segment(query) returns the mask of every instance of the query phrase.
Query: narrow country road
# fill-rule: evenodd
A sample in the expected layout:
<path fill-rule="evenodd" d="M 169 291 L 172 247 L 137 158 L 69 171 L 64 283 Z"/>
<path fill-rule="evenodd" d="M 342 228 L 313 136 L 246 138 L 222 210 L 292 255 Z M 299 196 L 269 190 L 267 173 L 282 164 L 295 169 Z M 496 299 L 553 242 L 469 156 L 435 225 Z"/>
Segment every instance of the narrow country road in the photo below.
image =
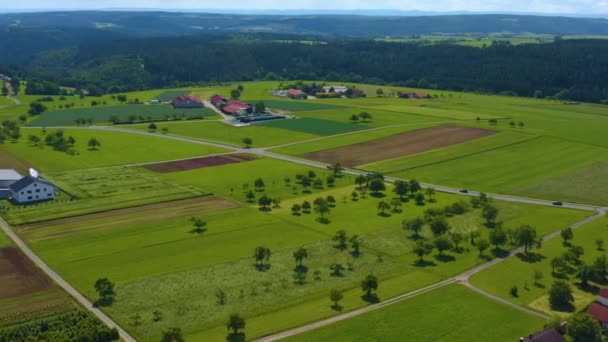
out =
<path fill-rule="evenodd" d="M 20 105 L 21 103 L 21 101 L 17 98 L 15 98 L 9 95 L 5 96 L 12 101 L 13 101 L 15 105 Z"/>
<path fill-rule="evenodd" d="M 116 328 L 120 335 L 121 339 L 127 342 L 135 342 L 135 339 L 132 337 L 110 318 L 107 315 L 97 308 L 93 307 L 92 303 L 69 284 L 42 261 L 17 235 L 12 231 L 7 223 L 0 217 L 0 227 L 4 232 L 22 251 L 28 258 L 50 278 L 74 298 L 84 307 L 100 319 L 103 323 L 112 328 Z"/>

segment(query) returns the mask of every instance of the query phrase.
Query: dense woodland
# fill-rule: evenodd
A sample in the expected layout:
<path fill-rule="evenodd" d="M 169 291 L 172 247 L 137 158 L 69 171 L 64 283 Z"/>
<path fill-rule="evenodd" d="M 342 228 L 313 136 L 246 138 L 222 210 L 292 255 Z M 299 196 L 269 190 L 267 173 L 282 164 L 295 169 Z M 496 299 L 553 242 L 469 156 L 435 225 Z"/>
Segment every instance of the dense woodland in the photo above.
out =
<path fill-rule="evenodd" d="M 437 89 L 458 90 L 542 97 L 555 96 L 561 99 L 598 102 L 608 100 L 608 40 L 561 40 L 548 44 L 527 44 L 514 46 L 502 43 L 480 48 L 447 44 L 429 45 L 342 39 L 322 44 L 276 42 L 271 36 L 235 36 L 215 35 L 172 38 L 151 38 L 82 45 L 78 47 L 43 52 L 26 64 L 13 68 L 13 75 L 33 81 L 37 79 L 89 90 L 93 95 L 151 88 L 207 83 L 266 79 L 271 80 L 319 80 L 384 84 Z M 53 88 L 47 84 L 39 88 Z"/>

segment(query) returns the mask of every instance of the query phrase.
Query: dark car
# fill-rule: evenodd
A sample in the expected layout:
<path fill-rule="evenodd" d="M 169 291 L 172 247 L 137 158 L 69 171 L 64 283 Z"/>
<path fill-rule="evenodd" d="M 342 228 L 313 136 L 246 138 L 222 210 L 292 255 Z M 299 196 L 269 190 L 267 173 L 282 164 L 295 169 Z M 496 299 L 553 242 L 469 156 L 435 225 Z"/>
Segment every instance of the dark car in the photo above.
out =
<path fill-rule="evenodd" d="M 559 201 L 552 202 L 553 205 L 558 206 L 562 206 L 563 204 L 564 203 L 560 201 Z"/>
<path fill-rule="evenodd" d="M 467 194 L 469 193 L 469 191 L 465 189 L 461 189 L 463 190 L 459 190 L 460 193 Z"/>

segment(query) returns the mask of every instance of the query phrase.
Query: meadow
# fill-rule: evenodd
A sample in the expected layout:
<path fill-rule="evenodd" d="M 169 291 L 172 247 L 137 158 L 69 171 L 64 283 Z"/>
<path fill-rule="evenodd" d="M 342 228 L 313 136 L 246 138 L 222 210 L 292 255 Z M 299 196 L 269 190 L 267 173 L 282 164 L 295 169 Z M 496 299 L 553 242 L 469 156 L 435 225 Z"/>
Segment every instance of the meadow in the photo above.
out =
<path fill-rule="evenodd" d="M 508 342 L 519 336 L 525 336 L 543 327 L 543 320 L 486 298 L 460 285 L 450 285 L 418 296 L 403 302 L 357 317 L 343 321 L 306 333 L 285 339 L 285 341 L 327 341 L 334 340 L 367 341 L 371 340 L 386 341 L 400 340 L 431 341 L 470 341 L 473 335 L 475 340 L 500 341 Z"/>
<path fill-rule="evenodd" d="M 157 121 L 182 120 L 210 118 L 220 118 L 220 116 L 212 110 L 207 108 L 187 109 L 175 109 L 169 105 L 160 104 L 154 105 L 132 104 L 133 105 L 109 106 L 98 106 L 86 108 L 81 108 L 50 112 L 45 113 L 30 122 L 28 126 L 39 127 L 66 126 L 74 126 L 78 125 L 78 120 L 84 120 L 88 123 L 97 124 L 111 123 L 113 116 L 120 122 L 129 122 L 132 118 L 134 122 Z"/>
<path fill-rule="evenodd" d="M 8 142 L 0 146 L 0 148 L 16 156 L 43 173 L 57 171 L 64 171 L 158 161 L 171 160 L 227 152 L 223 149 L 155 137 L 108 131 L 79 129 L 67 129 L 63 130 L 65 137 L 72 136 L 76 142 L 74 146 L 75 155 L 70 155 L 65 152 L 57 151 L 50 146 L 44 145 L 45 133 L 40 129 L 29 128 L 22 130 L 24 137 L 16 143 Z M 92 151 L 88 146 L 88 140 L 95 137 L 102 145 L 96 149 Z M 43 141 L 36 146 L 27 140 L 30 135 L 37 135 Z M 51 134 L 57 130 L 48 129 L 45 134 Z M 153 152 L 150 147 L 154 147 Z"/>
<path fill-rule="evenodd" d="M 318 103 L 312 100 L 291 100 L 287 99 L 281 100 L 263 99 L 265 100 L 247 100 L 251 103 L 256 103 L 260 101 L 264 101 L 265 105 L 269 108 L 275 110 L 283 110 L 291 112 L 314 111 L 343 108 L 341 107 L 343 106 L 320 103 Z"/>

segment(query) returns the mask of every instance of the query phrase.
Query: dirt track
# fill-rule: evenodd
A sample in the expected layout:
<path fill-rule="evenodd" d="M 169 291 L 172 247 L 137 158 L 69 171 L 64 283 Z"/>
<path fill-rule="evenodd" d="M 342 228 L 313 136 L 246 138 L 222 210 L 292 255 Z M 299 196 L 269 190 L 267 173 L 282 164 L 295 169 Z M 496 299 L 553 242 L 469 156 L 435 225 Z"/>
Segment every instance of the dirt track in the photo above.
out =
<path fill-rule="evenodd" d="M 302 155 L 304 158 L 332 164 L 339 162 L 342 166 L 351 167 L 361 165 L 383 160 L 401 157 L 456 144 L 497 133 L 497 131 L 475 128 L 456 126 L 439 126 L 399 134 L 388 137 L 366 142 L 343 147 L 314 152 Z"/>
<path fill-rule="evenodd" d="M 27 258 L 16 248 L 12 247 L 0 249 L 0 299 L 5 299 L 22 296 L 42 290 L 51 289 L 53 286 L 52 282 Z"/>

